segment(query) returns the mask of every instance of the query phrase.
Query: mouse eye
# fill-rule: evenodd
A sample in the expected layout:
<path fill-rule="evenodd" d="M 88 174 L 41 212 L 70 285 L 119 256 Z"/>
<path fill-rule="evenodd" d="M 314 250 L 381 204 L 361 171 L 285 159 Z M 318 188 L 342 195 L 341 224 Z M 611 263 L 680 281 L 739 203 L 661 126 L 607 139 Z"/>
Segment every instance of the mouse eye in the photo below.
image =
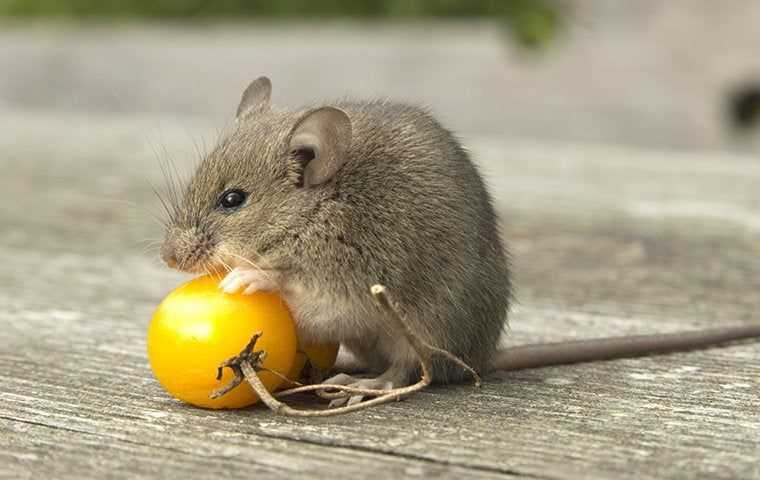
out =
<path fill-rule="evenodd" d="M 235 209 L 239 207 L 245 202 L 247 195 L 245 192 L 239 189 L 230 189 L 223 192 L 218 202 L 220 207 L 226 210 L 231 210 Z"/>

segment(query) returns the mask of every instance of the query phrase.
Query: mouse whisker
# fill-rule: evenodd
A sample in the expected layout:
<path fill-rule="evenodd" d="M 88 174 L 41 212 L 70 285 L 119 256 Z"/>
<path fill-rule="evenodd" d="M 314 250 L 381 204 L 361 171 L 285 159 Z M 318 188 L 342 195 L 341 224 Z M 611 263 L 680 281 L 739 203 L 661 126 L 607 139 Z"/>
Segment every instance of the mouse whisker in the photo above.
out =
<path fill-rule="evenodd" d="M 215 252 L 213 255 L 213 259 L 217 262 L 222 265 L 222 266 L 226 271 L 228 273 L 232 271 L 232 267 L 224 261 L 223 257 L 218 253 Z"/>
<path fill-rule="evenodd" d="M 146 206 L 133 201 L 121 198 L 103 198 L 102 196 L 88 195 L 82 195 L 83 198 L 100 203 L 107 203 L 126 206 L 132 209 L 126 219 L 131 222 L 136 222 L 143 218 L 138 212 L 141 211 L 148 214 L 152 220 L 156 221 L 162 228 L 167 226 L 167 222 L 159 215 L 154 211 Z M 160 200 L 162 200 L 160 196 L 156 193 Z M 132 215 L 136 213 L 138 215 Z M 156 192 L 154 188 L 154 193 Z"/>
<path fill-rule="evenodd" d="M 236 253 L 230 252 L 224 248 L 223 253 L 225 254 L 239 259 L 247 263 L 253 267 L 257 270 L 261 271 L 263 275 L 272 280 L 272 278 L 268 271 L 249 259 Z"/>
<path fill-rule="evenodd" d="M 155 241 L 145 241 L 139 242 L 143 244 L 142 250 L 144 254 L 156 253 L 160 252 L 160 247 L 162 242 L 154 240 Z"/>
<path fill-rule="evenodd" d="M 143 252 L 146 253 L 154 252 L 158 252 L 160 248 L 160 242 L 152 242 L 148 244 L 144 244 L 142 247 Z"/>
<path fill-rule="evenodd" d="M 188 136 L 192 142 L 196 155 L 194 165 L 196 168 L 203 159 L 208 156 L 209 152 L 207 145 L 203 136 L 196 137 L 187 132 Z"/>
<path fill-rule="evenodd" d="M 155 144 L 151 143 L 151 147 L 163 177 L 166 195 L 165 198 L 158 194 L 158 190 L 151 185 L 154 191 L 164 205 L 164 208 L 171 222 L 176 222 L 179 213 L 180 201 L 180 192 L 182 188 L 183 181 L 176 164 L 167 149 L 165 145 L 161 144 L 159 149 Z"/>
<path fill-rule="evenodd" d="M 245 257 L 235 253 L 231 252 L 225 251 L 225 253 L 241 260 L 247 263 L 255 268 L 260 270 L 264 270 L 262 267 L 251 260 Z"/>
<path fill-rule="evenodd" d="M 140 244 L 145 245 L 159 245 L 163 242 L 160 238 L 146 238 L 144 239 L 136 241 Z"/>
<path fill-rule="evenodd" d="M 208 276 L 213 276 L 212 270 L 210 267 L 209 263 L 205 262 L 202 262 L 201 266 L 204 274 Z"/>
<path fill-rule="evenodd" d="M 163 220 L 158 217 L 156 217 L 162 224 L 166 228 L 170 222 L 176 222 L 176 206 L 172 208 L 170 199 L 164 197 L 154 185 L 148 179 L 148 183 L 155 196 L 157 197 L 167 218 L 166 220 Z"/>

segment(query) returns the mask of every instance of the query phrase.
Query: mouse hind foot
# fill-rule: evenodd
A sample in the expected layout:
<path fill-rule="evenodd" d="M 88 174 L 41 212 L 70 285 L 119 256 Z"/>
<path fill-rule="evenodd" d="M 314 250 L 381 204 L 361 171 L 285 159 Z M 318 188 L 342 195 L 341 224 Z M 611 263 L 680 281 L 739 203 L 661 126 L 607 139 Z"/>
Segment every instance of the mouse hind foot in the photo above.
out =
<path fill-rule="evenodd" d="M 373 392 L 372 396 L 378 396 L 388 394 L 394 389 L 409 386 L 408 376 L 396 370 L 390 369 L 378 376 L 373 378 L 359 378 L 343 373 L 338 374 L 330 378 L 323 382 L 324 384 L 341 385 Z M 353 405 L 362 401 L 369 395 L 360 393 L 338 397 L 331 400 L 328 408 L 334 408 Z"/>

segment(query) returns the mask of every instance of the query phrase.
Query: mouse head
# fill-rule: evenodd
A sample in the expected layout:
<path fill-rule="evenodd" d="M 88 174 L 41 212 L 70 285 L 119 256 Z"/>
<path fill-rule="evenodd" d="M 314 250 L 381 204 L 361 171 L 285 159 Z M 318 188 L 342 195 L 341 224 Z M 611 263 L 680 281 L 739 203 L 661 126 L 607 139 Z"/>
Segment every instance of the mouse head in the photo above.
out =
<path fill-rule="evenodd" d="M 327 106 L 296 113 L 277 111 L 270 108 L 271 82 L 264 76 L 250 83 L 242 96 L 234 126 L 201 162 L 182 195 L 173 206 L 161 252 L 162 259 L 171 267 L 190 272 L 220 271 L 233 266 L 243 266 L 252 263 L 263 268 L 283 268 L 282 261 L 295 255 L 293 243 L 297 239 L 307 241 L 320 205 L 333 192 L 335 179 L 346 160 L 351 142 L 351 123 L 345 111 Z"/>

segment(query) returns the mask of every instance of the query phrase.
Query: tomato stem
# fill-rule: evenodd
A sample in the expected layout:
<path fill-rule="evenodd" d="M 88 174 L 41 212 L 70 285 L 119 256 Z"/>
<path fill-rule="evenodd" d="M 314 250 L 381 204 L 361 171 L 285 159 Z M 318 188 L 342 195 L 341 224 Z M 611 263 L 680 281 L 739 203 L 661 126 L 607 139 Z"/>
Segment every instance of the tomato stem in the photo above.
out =
<path fill-rule="evenodd" d="M 245 378 L 242 368 L 243 363 L 250 363 L 254 365 L 260 365 L 263 360 L 266 356 L 266 352 L 262 350 L 258 351 L 252 351 L 256 343 L 263 334 L 263 332 L 256 332 L 251 338 L 247 344 L 239 354 L 228 359 L 218 366 L 216 377 L 217 381 L 221 380 L 224 368 L 227 367 L 233 371 L 234 377 L 228 384 L 212 392 L 210 396 L 211 399 L 216 399 L 224 395 L 239 385 Z"/>

